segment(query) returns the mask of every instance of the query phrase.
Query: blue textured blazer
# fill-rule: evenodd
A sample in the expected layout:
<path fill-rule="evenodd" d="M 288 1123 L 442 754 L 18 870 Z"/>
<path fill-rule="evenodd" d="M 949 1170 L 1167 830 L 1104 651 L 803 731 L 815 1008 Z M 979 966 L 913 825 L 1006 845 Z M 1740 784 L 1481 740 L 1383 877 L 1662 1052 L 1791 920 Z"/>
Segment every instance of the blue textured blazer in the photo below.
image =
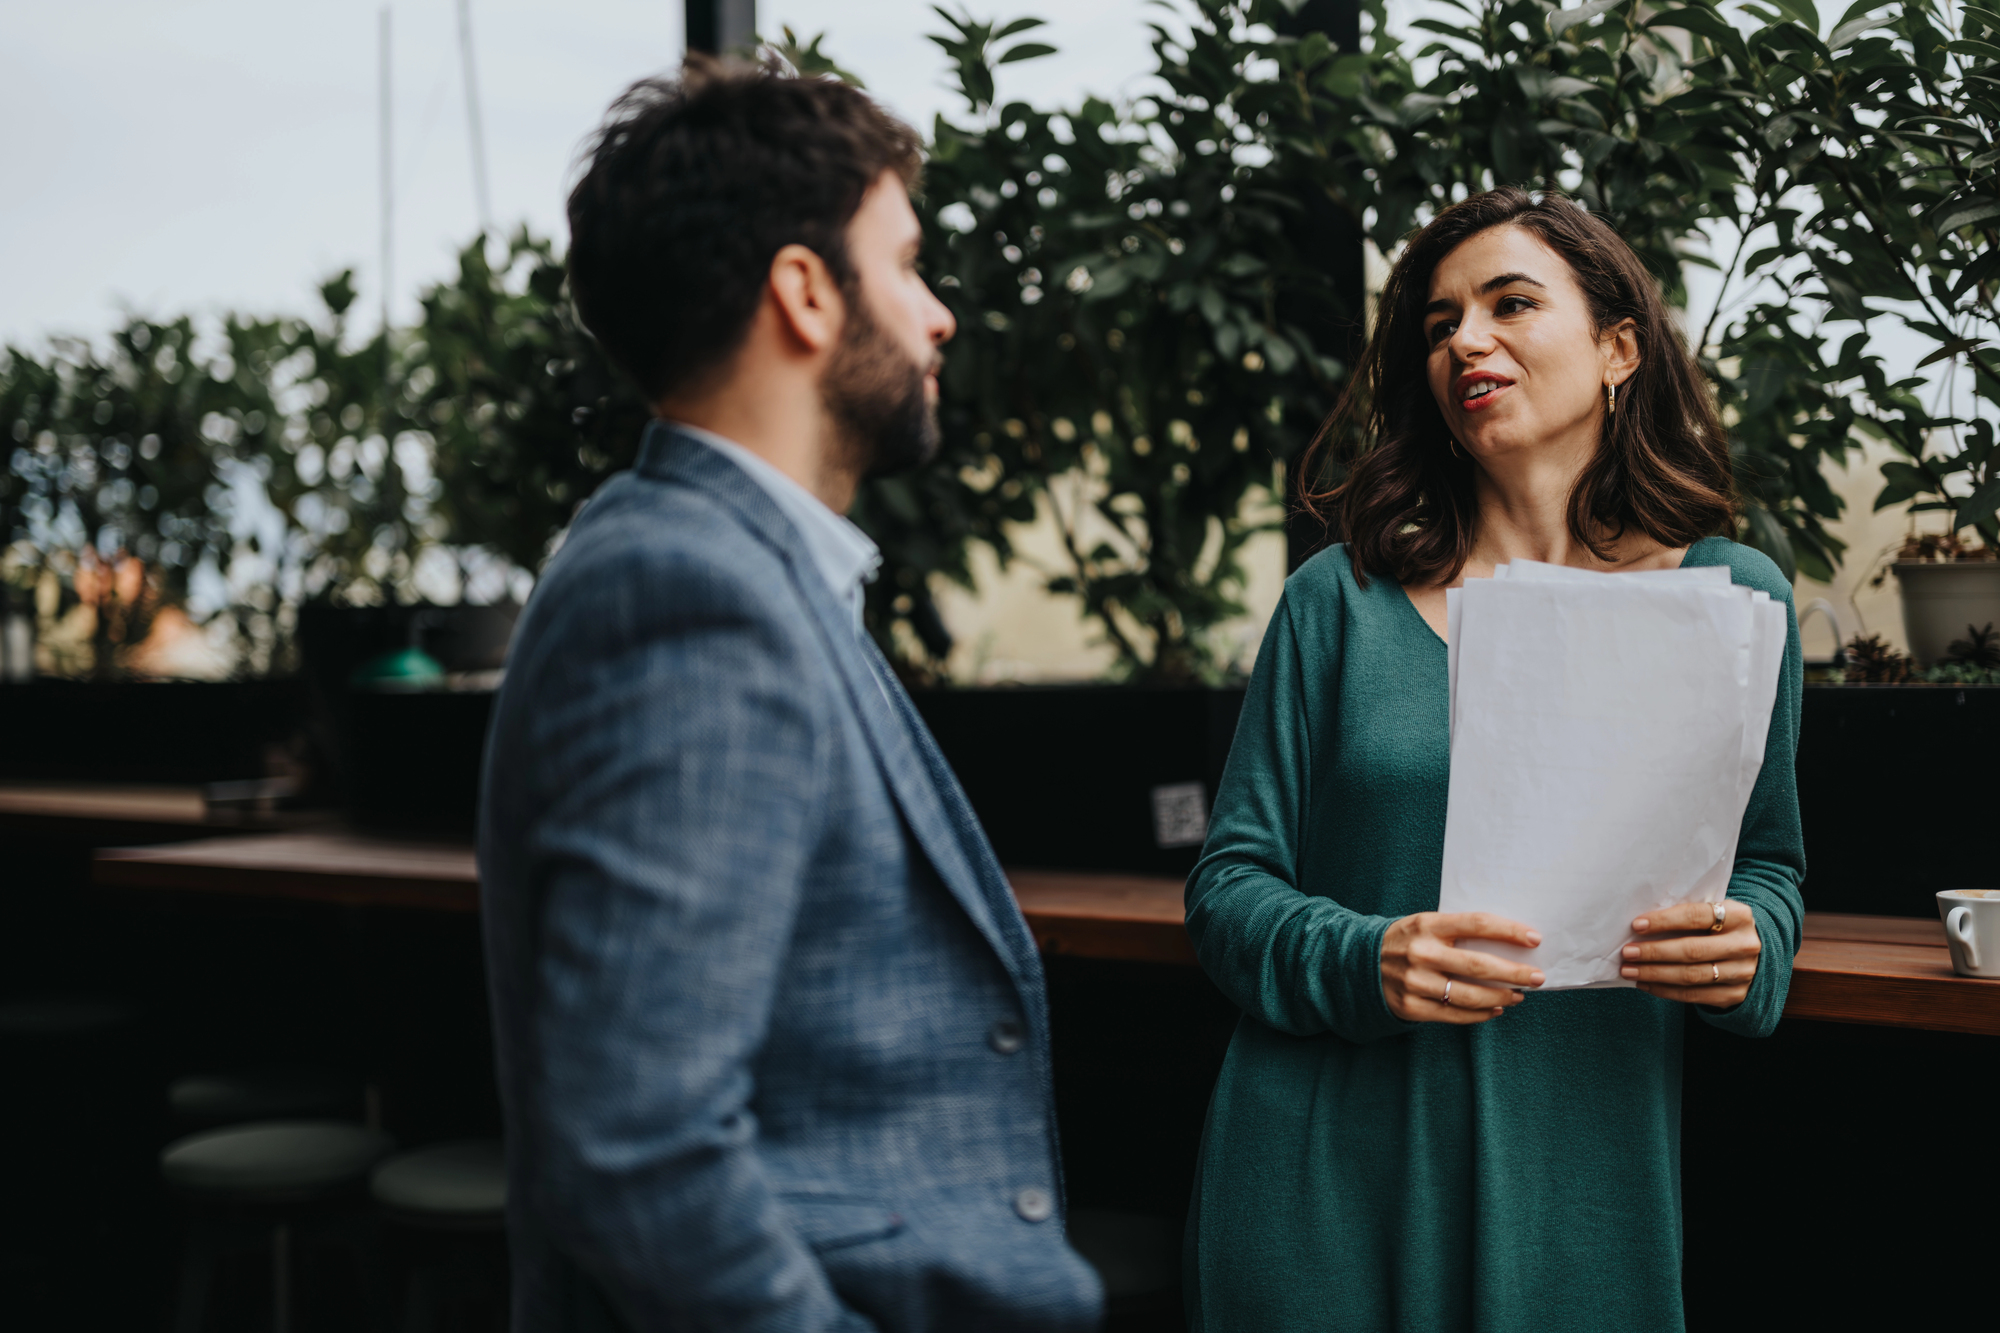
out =
<path fill-rule="evenodd" d="M 1096 1326 L 1103 1298 L 1095 1274 L 1064 1240 L 1043 981 L 1035 945 L 969 805 L 903 690 L 826 586 L 797 531 L 754 480 L 717 451 L 656 425 L 634 470 L 609 481 L 579 516 L 522 615 L 493 721 L 484 776 L 479 858 L 500 1082 L 506 1120 L 516 1333 L 556 1330 L 1079 1330 Z"/>

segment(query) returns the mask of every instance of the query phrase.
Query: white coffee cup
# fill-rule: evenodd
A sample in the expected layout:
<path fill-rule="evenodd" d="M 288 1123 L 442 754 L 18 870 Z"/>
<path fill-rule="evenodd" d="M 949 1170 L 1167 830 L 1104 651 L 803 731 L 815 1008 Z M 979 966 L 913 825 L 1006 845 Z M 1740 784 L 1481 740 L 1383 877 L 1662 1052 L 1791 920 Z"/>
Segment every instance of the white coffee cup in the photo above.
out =
<path fill-rule="evenodd" d="M 1964 976 L 2000 978 L 2000 889 L 1957 889 L 1941 891 L 1936 895 L 1954 971 Z"/>

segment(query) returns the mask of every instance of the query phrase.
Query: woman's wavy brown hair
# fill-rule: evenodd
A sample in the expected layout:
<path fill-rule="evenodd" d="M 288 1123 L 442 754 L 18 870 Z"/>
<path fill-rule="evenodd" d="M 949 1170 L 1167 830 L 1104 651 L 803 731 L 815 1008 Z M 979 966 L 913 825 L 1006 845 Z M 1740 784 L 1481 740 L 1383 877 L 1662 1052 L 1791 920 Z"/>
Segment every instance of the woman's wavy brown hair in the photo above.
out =
<path fill-rule="evenodd" d="M 1383 289 L 1376 329 L 1352 381 L 1302 459 L 1301 478 L 1322 476 L 1329 449 L 1344 454 L 1345 479 L 1328 490 L 1303 487 L 1302 506 L 1345 536 L 1357 580 L 1376 572 L 1411 587 L 1456 580 L 1472 550 L 1477 514 L 1474 464 L 1457 453 L 1428 383 L 1424 317 L 1434 270 L 1452 250 L 1481 231 L 1504 225 L 1525 227 L 1565 259 L 1588 302 L 1596 331 L 1603 332 L 1630 318 L 1635 327 L 1641 363 L 1619 390 L 1595 456 L 1576 481 L 1567 504 L 1572 537 L 1603 559 L 1626 532 L 1636 530 L 1671 548 L 1732 530 L 1737 510 L 1728 446 L 1709 393 L 1670 317 L 1652 276 L 1612 226 L 1561 195 L 1502 188 L 1471 196 L 1442 212 L 1410 240 Z"/>

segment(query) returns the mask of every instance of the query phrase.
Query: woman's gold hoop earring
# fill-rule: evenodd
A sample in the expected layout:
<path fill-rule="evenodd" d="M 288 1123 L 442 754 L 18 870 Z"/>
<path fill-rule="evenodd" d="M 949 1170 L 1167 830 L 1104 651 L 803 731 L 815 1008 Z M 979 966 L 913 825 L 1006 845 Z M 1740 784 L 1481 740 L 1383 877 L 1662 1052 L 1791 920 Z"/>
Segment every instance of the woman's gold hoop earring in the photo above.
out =
<path fill-rule="evenodd" d="M 1468 461 L 1457 445 L 1455 436 L 1447 435 L 1448 445 L 1453 456 Z"/>
<path fill-rule="evenodd" d="M 1606 392 L 1607 414 L 1615 414 L 1616 408 L 1616 385 L 1607 383 L 1605 387 Z"/>

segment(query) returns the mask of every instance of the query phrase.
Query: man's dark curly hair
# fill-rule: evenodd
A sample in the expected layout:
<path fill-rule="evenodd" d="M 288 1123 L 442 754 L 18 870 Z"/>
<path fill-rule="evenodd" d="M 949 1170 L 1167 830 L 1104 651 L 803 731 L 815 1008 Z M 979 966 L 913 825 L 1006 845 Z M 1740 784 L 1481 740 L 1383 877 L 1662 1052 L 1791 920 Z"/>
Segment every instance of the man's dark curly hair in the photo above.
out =
<path fill-rule="evenodd" d="M 633 377 L 653 403 L 712 372 L 739 348 L 757 309 L 773 258 L 786 244 L 804 244 L 823 259 L 845 292 L 854 285 L 843 234 L 869 188 L 888 170 L 914 189 L 921 166 L 921 144 L 915 132 L 849 84 L 795 75 L 779 65 L 759 66 L 690 56 L 678 79 L 654 78 L 637 82 L 616 100 L 587 150 L 585 171 L 568 200 L 570 287 L 581 319 L 613 360 Z"/>

